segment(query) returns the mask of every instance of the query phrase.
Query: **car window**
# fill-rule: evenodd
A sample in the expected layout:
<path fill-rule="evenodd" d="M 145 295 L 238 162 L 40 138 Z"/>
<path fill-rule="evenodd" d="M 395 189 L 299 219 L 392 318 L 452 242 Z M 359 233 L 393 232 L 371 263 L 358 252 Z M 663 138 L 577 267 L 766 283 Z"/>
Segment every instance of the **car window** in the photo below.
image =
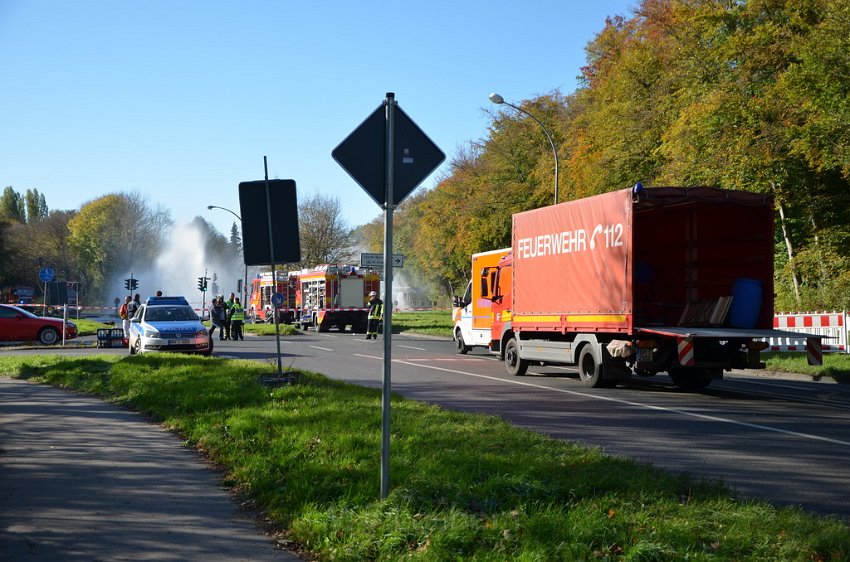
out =
<path fill-rule="evenodd" d="M 199 318 L 191 308 L 183 306 L 178 307 L 162 306 L 155 307 L 148 307 L 145 314 L 145 320 L 149 322 L 187 321 L 197 320 Z"/>
<path fill-rule="evenodd" d="M 10 308 L 0 307 L 0 318 L 12 318 L 16 317 L 20 313 L 14 309 Z"/>

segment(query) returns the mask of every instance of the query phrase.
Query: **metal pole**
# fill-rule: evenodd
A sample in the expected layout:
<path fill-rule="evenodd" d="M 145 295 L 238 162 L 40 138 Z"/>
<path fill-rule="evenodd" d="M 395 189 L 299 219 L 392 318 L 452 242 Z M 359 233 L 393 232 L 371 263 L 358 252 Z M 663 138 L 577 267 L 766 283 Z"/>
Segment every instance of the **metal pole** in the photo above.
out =
<path fill-rule="evenodd" d="M 559 162 L 557 149 L 551 135 L 541 121 L 532 114 L 525 110 L 506 101 L 503 103 L 526 115 L 536 122 L 542 129 L 549 143 L 554 155 L 555 173 L 554 203 L 558 204 L 558 195 L 559 183 L 558 179 L 559 173 Z"/>
<path fill-rule="evenodd" d="M 267 159 L 264 155 L 265 188 L 270 251 L 271 273 L 273 287 L 276 292 L 277 285 L 277 279 L 275 269 L 275 257 L 272 224 L 272 217 L 270 199 L 270 194 L 268 176 Z M 282 366 L 279 317 L 277 307 L 273 307 L 273 312 L 276 334 L 277 356 L 277 375 L 282 377 Z"/>
<path fill-rule="evenodd" d="M 382 500 L 387 498 L 389 490 L 390 466 L 390 409 L 391 387 L 391 342 L 392 278 L 393 268 L 392 263 L 393 217 L 394 199 L 393 190 L 394 168 L 394 111 L 396 103 L 392 92 L 388 92 L 386 100 L 386 189 L 383 273 L 384 277 L 383 334 L 384 357 L 383 362 L 382 405 L 382 442 L 380 496 Z"/>
<path fill-rule="evenodd" d="M 554 155 L 555 173 L 554 200 L 554 204 L 557 204 L 559 199 L 559 163 L 558 152 L 552 136 L 540 120 L 530 113 L 522 108 L 508 102 L 499 94 L 494 93 L 489 96 L 492 102 L 498 104 L 504 104 L 529 117 L 537 123 L 541 128 L 546 136 Z"/>

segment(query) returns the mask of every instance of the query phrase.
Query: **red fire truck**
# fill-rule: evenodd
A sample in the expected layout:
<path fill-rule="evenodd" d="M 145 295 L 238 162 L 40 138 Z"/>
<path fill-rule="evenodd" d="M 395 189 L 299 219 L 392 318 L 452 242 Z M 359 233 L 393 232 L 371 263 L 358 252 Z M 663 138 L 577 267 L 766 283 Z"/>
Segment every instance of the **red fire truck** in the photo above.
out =
<path fill-rule="evenodd" d="M 251 293 L 247 313 L 253 322 L 274 322 L 272 311 L 274 307 L 271 301 L 272 295 L 277 292 L 283 295 L 283 304 L 278 310 L 279 317 L 277 322 L 284 323 L 292 323 L 294 319 L 296 310 L 296 294 L 298 286 L 298 272 L 286 272 L 280 271 L 276 272 L 277 286 L 273 286 L 271 272 L 265 272 L 253 279 L 251 283 Z"/>
<path fill-rule="evenodd" d="M 312 327 L 321 332 L 327 331 L 332 327 L 336 327 L 341 331 L 350 325 L 353 332 L 365 332 L 367 325 L 369 291 L 380 291 L 380 280 L 377 272 L 352 266 L 340 265 L 323 265 L 313 269 L 303 270 L 298 273 L 298 289 L 296 295 L 296 307 L 300 310 L 294 324 L 305 330 Z"/>

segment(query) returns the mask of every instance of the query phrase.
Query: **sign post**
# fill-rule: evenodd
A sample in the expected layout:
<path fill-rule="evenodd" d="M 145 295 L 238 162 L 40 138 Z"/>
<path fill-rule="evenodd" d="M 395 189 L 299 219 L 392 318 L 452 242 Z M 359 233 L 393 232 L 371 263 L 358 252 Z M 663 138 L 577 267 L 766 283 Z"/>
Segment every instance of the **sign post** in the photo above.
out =
<path fill-rule="evenodd" d="M 445 155 L 398 106 L 393 93 L 388 91 L 385 101 L 356 129 L 332 151 L 332 158 L 384 209 L 385 217 L 383 268 L 384 284 L 384 306 L 383 327 L 384 347 L 382 397 L 382 440 L 380 497 L 385 500 L 389 491 L 391 366 L 391 338 L 393 250 L 393 209 L 445 159 Z"/>
<path fill-rule="evenodd" d="M 264 155 L 264 180 L 249 182 L 241 182 L 239 186 L 240 206 L 243 230 L 243 255 L 247 275 L 247 265 L 270 265 L 274 289 L 277 288 L 276 264 L 300 262 L 301 257 L 298 226 L 296 185 L 294 180 L 269 180 L 267 159 Z M 282 366 L 279 315 L 275 308 L 274 317 L 277 351 L 277 376 L 279 380 L 285 379 L 291 382 L 293 377 L 282 377 Z"/>

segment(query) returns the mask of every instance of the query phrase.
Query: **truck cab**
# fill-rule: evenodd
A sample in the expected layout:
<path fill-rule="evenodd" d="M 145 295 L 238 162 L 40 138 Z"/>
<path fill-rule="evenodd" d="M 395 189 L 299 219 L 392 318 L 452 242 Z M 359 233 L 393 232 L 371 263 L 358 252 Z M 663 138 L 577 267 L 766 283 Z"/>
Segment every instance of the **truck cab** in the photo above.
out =
<path fill-rule="evenodd" d="M 453 337 L 458 354 L 465 354 L 475 347 L 490 347 L 491 337 L 491 329 L 493 318 L 491 310 L 493 302 L 492 297 L 493 292 L 491 284 L 495 278 L 495 268 L 502 259 L 510 252 L 510 247 L 496 250 L 478 253 L 472 256 L 472 266 L 471 277 L 463 297 L 455 297 L 453 305 Z"/>

